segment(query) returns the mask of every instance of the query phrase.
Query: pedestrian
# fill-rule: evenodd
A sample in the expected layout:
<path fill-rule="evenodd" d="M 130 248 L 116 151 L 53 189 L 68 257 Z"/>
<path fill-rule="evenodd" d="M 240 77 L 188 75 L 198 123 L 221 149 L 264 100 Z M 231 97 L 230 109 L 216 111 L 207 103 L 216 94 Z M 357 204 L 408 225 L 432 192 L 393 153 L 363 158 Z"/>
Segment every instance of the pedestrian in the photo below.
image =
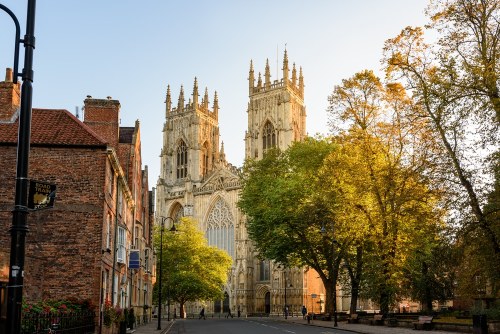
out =
<path fill-rule="evenodd" d="M 303 318 L 304 320 L 307 313 L 307 309 L 304 304 L 302 307 L 301 313 L 302 312 Z"/>
<path fill-rule="evenodd" d="M 206 320 L 205 313 L 205 312 L 204 308 L 202 308 L 199 315 L 199 319 L 204 318 L 202 319 Z"/>
<path fill-rule="evenodd" d="M 229 317 L 233 318 L 233 315 L 231 314 L 231 310 L 232 309 L 228 308 L 228 312 L 226 316 L 226 318 L 230 318 Z"/>
<path fill-rule="evenodd" d="M 240 318 L 241 313 L 240 308 L 240 306 L 238 306 L 237 313 L 238 318 Z"/>

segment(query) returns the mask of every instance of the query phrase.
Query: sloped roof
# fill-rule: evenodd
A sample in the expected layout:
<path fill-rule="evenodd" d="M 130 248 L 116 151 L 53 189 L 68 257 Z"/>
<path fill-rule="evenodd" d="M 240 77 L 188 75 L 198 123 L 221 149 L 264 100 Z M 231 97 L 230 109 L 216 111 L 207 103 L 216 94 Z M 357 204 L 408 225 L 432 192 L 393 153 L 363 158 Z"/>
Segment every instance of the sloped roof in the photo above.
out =
<path fill-rule="evenodd" d="M 72 114 L 66 110 L 60 109 L 32 109 L 31 136 L 31 145 L 77 146 L 106 146 L 106 142 L 90 128 Z M 0 144 L 17 144 L 19 116 L 14 123 L 0 123 Z"/>

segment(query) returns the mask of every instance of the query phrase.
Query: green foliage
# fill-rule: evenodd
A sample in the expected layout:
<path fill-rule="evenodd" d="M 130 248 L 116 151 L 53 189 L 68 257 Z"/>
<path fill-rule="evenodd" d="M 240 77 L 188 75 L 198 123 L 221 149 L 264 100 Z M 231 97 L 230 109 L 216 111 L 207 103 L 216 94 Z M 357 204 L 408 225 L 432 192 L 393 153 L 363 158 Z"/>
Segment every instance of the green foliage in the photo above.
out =
<path fill-rule="evenodd" d="M 455 269 L 458 263 L 458 259 L 453 246 L 441 240 L 437 240 L 427 244 L 425 248 L 420 249 L 411 255 L 408 262 L 408 266 L 405 269 L 406 287 L 407 285 L 409 295 L 413 300 L 420 301 L 425 310 L 432 311 L 432 303 L 435 301 L 444 302 L 453 298 L 454 294 L 454 283 L 456 279 Z"/>
<path fill-rule="evenodd" d="M 492 304 L 489 308 L 484 308 L 476 307 L 472 308 L 471 313 L 474 315 L 486 315 L 488 320 L 500 320 L 500 302 L 496 300 L 496 302 Z"/>
<path fill-rule="evenodd" d="M 319 250 L 314 252 L 321 258 L 321 237 L 319 231 L 328 214 L 328 210 L 320 198 L 316 196 L 319 184 L 317 174 L 325 158 L 335 147 L 326 139 L 314 139 L 310 138 L 302 142 L 294 143 L 286 152 L 270 151 L 259 161 L 246 161 L 244 168 L 243 187 L 238 205 L 247 216 L 248 222 L 247 226 L 250 238 L 255 241 L 255 245 L 260 255 L 264 258 L 271 259 L 287 265 L 293 258 L 301 264 L 315 265 L 310 255 L 312 249 Z"/>
<path fill-rule="evenodd" d="M 23 300 L 22 309 L 22 313 L 68 313 L 86 311 L 95 311 L 96 307 L 88 300 L 66 299 L 68 300 L 55 300 L 33 301 L 27 301 Z"/>
<path fill-rule="evenodd" d="M 224 251 L 208 245 L 203 233 L 199 230 L 195 222 L 183 217 L 181 222 L 176 225 L 178 231 L 174 233 L 167 231 L 163 231 L 163 238 L 162 289 L 162 304 L 168 297 L 182 304 L 188 301 L 205 300 L 213 300 L 222 298 L 223 293 L 222 289 L 226 282 L 232 262 L 231 257 Z M 155 231 L 155 246 L 159 255 L 160 231 L 158 227 Z M 159 291 L 156 286 L 155 292 Z"/>

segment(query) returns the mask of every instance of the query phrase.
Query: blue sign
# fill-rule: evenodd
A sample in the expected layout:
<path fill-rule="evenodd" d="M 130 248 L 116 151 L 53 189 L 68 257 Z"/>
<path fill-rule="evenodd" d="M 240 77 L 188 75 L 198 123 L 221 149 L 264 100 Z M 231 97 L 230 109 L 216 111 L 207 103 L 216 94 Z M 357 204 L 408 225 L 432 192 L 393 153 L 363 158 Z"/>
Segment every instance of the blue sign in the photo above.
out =
<path fill-rule="evenodd" d="M 131 250 L 129 256 L 129 269 L 139 269 L 140 267 L 140 251 L 138 250 Z"/>

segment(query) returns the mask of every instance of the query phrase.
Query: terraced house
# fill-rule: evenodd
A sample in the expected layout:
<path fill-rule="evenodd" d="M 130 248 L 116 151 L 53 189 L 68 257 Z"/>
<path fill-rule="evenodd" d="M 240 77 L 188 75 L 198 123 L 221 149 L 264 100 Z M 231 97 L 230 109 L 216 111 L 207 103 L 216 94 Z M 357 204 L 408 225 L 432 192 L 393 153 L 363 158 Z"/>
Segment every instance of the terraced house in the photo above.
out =
<path fill-rule="evenodd" d="M 33 109 L 32 119 L 29 179 L 57 184 L 57 190 L 54 208 L 30 212 L 28 216 L 28 228 L 23 292 L 25 301 L 56 300 L 72 299 L 89 301 L 96 306 L 96 323 L 101 324 L 101 311 L 106 301 L 123 308 L 133 308 L 138 322 L 148 321 L 151 317 L 151 311 L 154 262 L 152 250 L 152 194 L 149 190 L 147 166 L 142 169 L 140 126 L 138 120 L 133 127 L 119 127 L 120 102 L 111 98 L 97 99 L 87 96 L 84 109 L 85 115 L 83 122 L 65 109 Z M 0 179 L 2 186 L 0 193 L 0 273 L 1 298 L 0 311 L 1 321 L 5 321 L 6 300 L 5 296 L 9 270 L 10 232 L 14 200 L 16 169 L 16 150 L 19 115 L 20 87 L 12 82 L 11 71 L 7 71 L 6 80 L 0 83 Z"/>

